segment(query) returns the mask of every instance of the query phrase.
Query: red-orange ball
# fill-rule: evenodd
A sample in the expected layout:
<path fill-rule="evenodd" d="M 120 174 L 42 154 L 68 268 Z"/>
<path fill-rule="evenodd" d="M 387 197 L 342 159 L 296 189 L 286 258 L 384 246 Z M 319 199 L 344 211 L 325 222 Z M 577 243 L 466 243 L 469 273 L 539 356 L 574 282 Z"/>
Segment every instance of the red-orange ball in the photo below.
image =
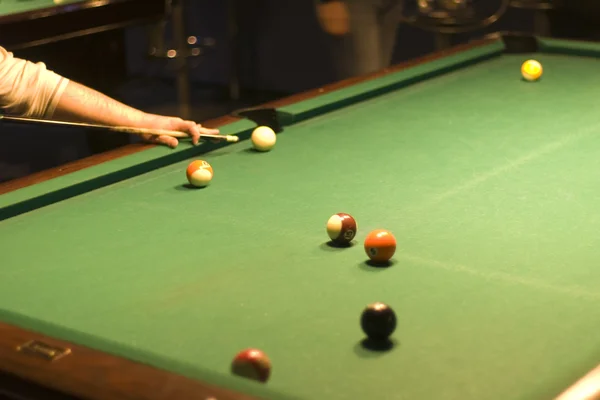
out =
<path fill-rule="evenodd" d="M 389 231 L 382 229 L 378 229 L 369 233 L 366 238 L 364 244 L 365 252 L 371 260 L 377 263 L 384 263 L 389 261 L 395 253 L 396 249 L 396 239 Z"/>
<path fill-rule="evenodd" d="M 265 353 L 257 349 L 246 349 L 237 354 L 232 363 L 231 370 L 233 374 L 246 378 L 256 380 L 262 382 L 266 382 L 269 378 L 271 370 L 271 362 Z"/>
<path fill-rule="evenodd" d="M 214 172 L 211 165 L 207 162 L 203 160 L 195 160 L 189 164 L 186 171 L 186 175 L 189 183 L 194 186 L 199 187 L 203 187 L 208 185 L 213 178 Z"/>

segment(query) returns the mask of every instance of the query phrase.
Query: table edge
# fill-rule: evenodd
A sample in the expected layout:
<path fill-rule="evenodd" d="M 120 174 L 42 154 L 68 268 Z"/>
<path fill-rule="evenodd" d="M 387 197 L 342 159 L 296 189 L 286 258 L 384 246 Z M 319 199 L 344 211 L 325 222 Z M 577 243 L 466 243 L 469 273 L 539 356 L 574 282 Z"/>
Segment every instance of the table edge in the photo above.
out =
<path fill-rule="evenodd" d="M 210 398 L 217 398 L 221 400 L 253 400 L 258 398 L 211 385 L 176 374 L 85 347 L 46 336 L 38 333 L 0 322 L 0 358 L 2 362 L 0 374 L 35 384 L 66 396 L 78 398 L 122 400 L 134 398 L 148 400 L 164 400 L 176 398 L 194 400 L 204 400 Z M 70 353 L 59 359 L 49 360 L 37 354 L 25 353 L 17 349 L 30 341 L 34 341 L 57 348 L 69 349 Z M 0 388 L 2 388 L 2 379 L 0 379 Z"/>
<path fill-rule="evenodd" d="M 50 17 L 67 12 L 77 12 L 85 9 L 109 6 L 120 3 L 122 3 L 127 0 L 85 0 L 78 3 L 56 4 L 52 6 L 46 6 L 32 10 L 18 12 L 3 16 L 0 16 L 0 24 L 12 23 L 42 18 Z"/>
<path fill-rule="evenodd" d="M 87 35 L 91 35 L 112 30 L 121 29 L 131 25 L 157 22 L 164 17 L 166 10 L 166 5 L 164 1 L 156 0 L 151 1 L 137 0 L 87 0 L 79 3 L 60 4 L 52 7 L 45 6 L 36 9 L 0 16 L 0 34 L 3 38 L 3 47 L 10 51 L 16 51 L 49 44 Z M 140 10 L 141 4 L 148 5 Z M 38 32 L 44 32 L 43 36 Z"/>

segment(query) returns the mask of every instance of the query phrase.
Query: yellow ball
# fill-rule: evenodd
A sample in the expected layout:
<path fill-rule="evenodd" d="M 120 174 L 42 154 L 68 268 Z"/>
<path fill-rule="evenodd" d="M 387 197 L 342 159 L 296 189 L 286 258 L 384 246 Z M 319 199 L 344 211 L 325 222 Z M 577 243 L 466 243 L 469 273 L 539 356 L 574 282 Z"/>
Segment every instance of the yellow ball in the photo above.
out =
<path fill-rule="evenodd" d="M 542 75 L 543 71 L 543 67 L 538 61 L 534 60 L 528 60 L 522 64 L 521 71 L 523 78 L 529 81 L 535 81 L 539 79 Z"/>

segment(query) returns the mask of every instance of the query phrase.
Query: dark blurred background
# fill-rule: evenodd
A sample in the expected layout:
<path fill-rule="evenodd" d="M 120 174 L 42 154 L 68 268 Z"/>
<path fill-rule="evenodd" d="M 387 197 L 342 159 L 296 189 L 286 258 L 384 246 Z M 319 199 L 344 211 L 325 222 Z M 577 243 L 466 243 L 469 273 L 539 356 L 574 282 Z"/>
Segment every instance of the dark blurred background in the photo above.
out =
<path fill-rule="evenodd" d="M 315 14 L 315 0 L 122 0 L 106 1 L 108 5 L 88 8 L 82 7 L 80 2 L 53 0 L 8 0 L 0 2 L 0 44 L 20 57 L 46 63 L 49 69 L 98 90 L 132 106 L 154 113 L 180 116 L 202 122 L 228 113 L 238 108 L 254 105 L 336 81 L 327 46 L 329 38 L 320 27 Z M 473 31 L 452 35 L 443 35 L 406 23 L 398 24 L 393 64 L 409 60 L 498 31 L 533 33 L 548 36 L 592 40 L 598 40 L 600 0 L 535 1 L 531 0 L 465 0 L 481 20 L 492 15 L 506 5 L 510 5 L 494 24 Z M 119 135 L 109 136 L 62 129 L 0 126 L 0 181 L 5 181 L 127 144 L 133 139 Z M 407 0 L 404 13 L 409 16 L 418 16 L 419 4 L 424 0 Z M 460 4 L 464 0 L 446 0 Z"/>

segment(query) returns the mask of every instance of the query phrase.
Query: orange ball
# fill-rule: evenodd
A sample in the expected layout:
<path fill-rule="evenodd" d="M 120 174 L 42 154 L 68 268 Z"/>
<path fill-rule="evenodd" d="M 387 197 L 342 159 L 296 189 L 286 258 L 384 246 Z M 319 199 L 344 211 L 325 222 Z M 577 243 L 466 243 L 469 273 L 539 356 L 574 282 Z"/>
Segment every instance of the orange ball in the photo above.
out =
<path fill-rule="evenodd" d="M 382 229 L 378 229 L 369 233 L 366 238 L 364 244 L 365 252 L 371 260 L 377 263 L 384 263 L 389 261 L 395 253 L 396 249 L 396 239 L 389 231 Z"/>
<path fill-rule="evenodd" d="M 203 187 L 208 185 L 212 179 L 214 173 L 211 165 L 207 162 L 203 160 L 196 160 L 191 162 L 187 168 L 186 173 L 187 178 L 190 184 L 197 187 Z"/>

